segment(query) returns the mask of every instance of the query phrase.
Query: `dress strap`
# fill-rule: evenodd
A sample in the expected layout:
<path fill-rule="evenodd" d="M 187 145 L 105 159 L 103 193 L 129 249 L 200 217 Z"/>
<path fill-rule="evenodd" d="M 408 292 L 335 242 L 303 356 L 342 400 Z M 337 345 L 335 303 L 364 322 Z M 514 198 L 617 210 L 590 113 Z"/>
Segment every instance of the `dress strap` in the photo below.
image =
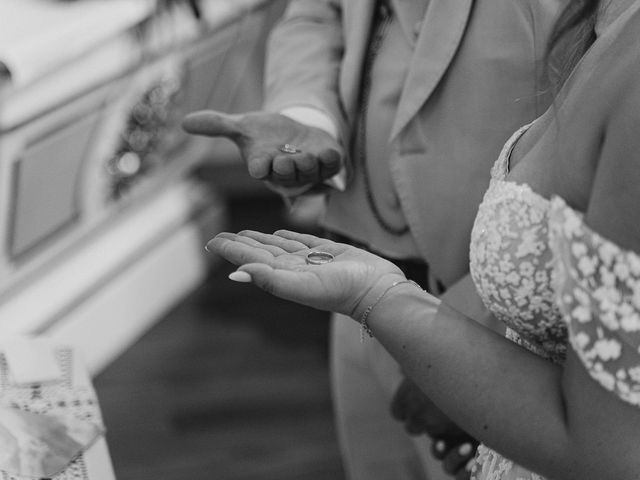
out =
<path fill-rule="evenodd" d="M 491 170 L 491 178 L 495 179 L 504 180 L 509 172 L 509 164 L 512 151 L 520 137 L 526 132 L 533 123 L 533 121 L 523 126 L 514 132 L 504 145 L 500 153 Z"/>

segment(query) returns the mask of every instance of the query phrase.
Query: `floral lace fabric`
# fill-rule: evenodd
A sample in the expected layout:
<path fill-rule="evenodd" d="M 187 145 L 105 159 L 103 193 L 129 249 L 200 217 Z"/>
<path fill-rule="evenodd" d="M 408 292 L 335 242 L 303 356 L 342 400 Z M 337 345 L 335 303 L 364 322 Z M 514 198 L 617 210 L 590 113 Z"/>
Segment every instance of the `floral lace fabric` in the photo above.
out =
<path fill-rule="evenodd" d="M 529 126 L 525 126 L 514 134 L 503 150 L 491 172 L 491 182 L 478 211 L 471 237 L 470 260 L 470 272 L 480 295 L 487 308 L 508 327 L 507 337 L 539 355 L 556 362 L 562 362 L 566 352 L 566 329 L 555 301 L 553 286 L 554 271 L 552 254 L 548 242 L 549 201 L 536 193 L 527 185 L 506 181 L 509 157 L 514 144 Z"/>
<path fill-rule="evenodd" d="M 527 185 L 507 181 L 510 154 L 516 142 L 527 129 L 528 125 L 516 132 L 506 144 L 492 169 L 490 184 L 479 208 L 471 235 L 470 258 L 470 272 L 480 296 L 489 310 L 507 326 L 506 337 L 538 355 L 555 362 L 562 362 L 565 356 L 567 332 L 560 311 L 555 302 L 553 257 L 549 244 L 549 200 L 537 194 Z M 480 445 L 471 477 L 477 480 L 544 480 L 540 476 L 520 466 L 484 445 Z"/>
<path fill-rule="evenodd" d="M 92 422 L 104 429 L 101 413 L 95 391 L 89 383 L 85 384 L 79 381 L 78 369 L 74 362 L 73 351 L 65 347 L 57 350 L 56 355 L 63 374 L 62 381 L 52 383 L 28 385 L 17 385 L 12 382 L 8 363 L 4 355 L 0 352 L 0 405 L 38 414 L 53 414 L 70 415 L 78 419 Z M 91 478 L 88 465 L 84 455 L 80 455 L 61 473 L 55 476 L 50 480 L 87 480 Z M 0 471 L 0 480 L 29 480 L 33 477 L 10 474 L 4 471 Z M 102 478 L 113 478 L 105 474 Z"/>
<path fill-rule="evenodd" d="M 632 405 L 640 406 L 640 255 L 623 249 L 592 230 L 583 222 L 582 215 L 568 207 L 560 197 L 554 197 L 551 202 L 550 235 L 551 245 L 558 258 L 557 299 L 569 329 L 569 341 L 592 378 L 605 388 Z"/>
<path fill-rule="evenodd" d="M 472 232 L 470 252 L 470 271 L 479 293 L 488 309 L 507 326 L 506 337 L 535 353 L 555 363 L 563 363 L 568 343 L 575 350 L 591 376 L 605 388 L 629 403 L 640 406 L 640 255 L 622 249 L 591 230 L 583 223 L 581 215 L 570 208 L 558 196 L 549 200 L 534 192 L 530 187 L 507 180 L 509 157 L 515 143 L 529 126 L 525 126 L 512 136 L 493 167 L 491 183 L 480 206 Z M 480 445 L 471 477 L 475 480 L 545 480 L 541 476 L 521 467 L 488 447 Z"/>

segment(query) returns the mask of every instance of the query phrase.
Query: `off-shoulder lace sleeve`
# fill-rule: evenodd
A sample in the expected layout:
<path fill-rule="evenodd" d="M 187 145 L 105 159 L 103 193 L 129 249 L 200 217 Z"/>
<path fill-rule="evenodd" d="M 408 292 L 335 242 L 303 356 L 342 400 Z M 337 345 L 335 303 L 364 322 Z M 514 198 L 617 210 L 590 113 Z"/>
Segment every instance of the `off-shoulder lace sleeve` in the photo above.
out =
<path fill-rule="evenodd" d="M 557 273 L 555 277 L 558 302 L 568 327 L 570 343 L 591 376 L 605 388 L 629 403 L 640 407 L 640 255 L 623 249 L 592 230 L 583 221 L 582 215 L 567 206 L 562 199 L 556 197 L 552 200 L 550 215 L 550 238 L 556 261 Z"/>

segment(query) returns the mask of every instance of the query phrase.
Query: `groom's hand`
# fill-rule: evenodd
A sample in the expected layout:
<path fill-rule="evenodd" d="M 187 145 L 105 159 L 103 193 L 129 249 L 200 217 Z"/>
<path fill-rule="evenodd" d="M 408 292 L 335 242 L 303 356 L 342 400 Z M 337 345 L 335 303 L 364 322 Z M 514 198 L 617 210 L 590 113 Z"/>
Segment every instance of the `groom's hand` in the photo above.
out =
<path fill-rule="evenodd" d="M 284 115 L 260 111 L 241 114 L 227 114 L 209 110 L 188 114 L 183 121 L 183 128 L 189 133 L 213 137 L 225 137 L 236 144 L 251 176 L 256 179 L 267 180 L 284 187 L 295 187 L 318 184 L 338 173 L 342 165 L 343 157 L 343 149 L 335 139 L 321 129 L 304 125 Z"/>

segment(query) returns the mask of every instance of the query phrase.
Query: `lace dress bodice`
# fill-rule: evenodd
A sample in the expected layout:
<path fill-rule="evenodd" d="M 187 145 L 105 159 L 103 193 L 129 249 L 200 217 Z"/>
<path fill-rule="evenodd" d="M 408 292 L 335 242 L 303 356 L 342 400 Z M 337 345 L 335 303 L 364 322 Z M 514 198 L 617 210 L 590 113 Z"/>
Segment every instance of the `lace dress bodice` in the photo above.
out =
<path fill-rule="evenodd" d="M 529 126 L 525 126 L 516 132 L 506 144 L 498 159 L 492 168 L 490 184 L 478 211 L 472 232 L 470 254 L 470 271 L 482 300 L 495 317 L 507 325 L 507 336 L 537 354 L 557 362 L 563 361 L 566 350 L 566 327 L 561 321 L 560 311 L 556 305 L 552 288 L 554 272 L 552 258 L 548 240 L 548 220 L 549 200 L 537 194 L 527 185 L 507 181 L 510 154 L 516 142 Z"/>
<path fill-rule="evenodd" d="M 507 180 L 510 156 L 515 144 L 528 128 L 529 124 L 516 132 L 505 145 L 491 171 L 490 184 L 480 205 L 471 234 L 470 251 L 470 272 L 479 294 L 485 305 L 497 319 L 507 324 L 506 337 L 535 353 L 556 362 L 561 362 L 566 352 L 566 328 L 562 322 L 560 310 L 556 304 L 553 289 L 555 275 L 549 241 L 549 200 L 537 194 L 527 184 L 518 184 Z M 479 445 L 474 471 L 474 478 L 486 480 L 543 480 L 539 476 L 517 465 L 484 445 Z"/>
<path fill-rule="evenodd" d="M 523 127 L 508 141 L 492 169 L 490 185 L 479 208 L 471 236 L 470 253 L 470 272 L 480 296 L 489 310 L 507 325 L 507 337 L 531 351 L 555 363 L 563 363 L 568 345 L 574 349 L 589 374 L 605 388 L 630 403 L 640 407 L 640 256 L 620 248 L 591 230 L 583 223 L 581 215 L 573 210 L 559 197 L 543 198 L 528 186 L 507 180 L 509 157 L 515 143 L 528 127 Z M 480 445 L 472 477 L 477 480 L 544 480 L 540 476 L 512 462 L 486 446 Z"/>

